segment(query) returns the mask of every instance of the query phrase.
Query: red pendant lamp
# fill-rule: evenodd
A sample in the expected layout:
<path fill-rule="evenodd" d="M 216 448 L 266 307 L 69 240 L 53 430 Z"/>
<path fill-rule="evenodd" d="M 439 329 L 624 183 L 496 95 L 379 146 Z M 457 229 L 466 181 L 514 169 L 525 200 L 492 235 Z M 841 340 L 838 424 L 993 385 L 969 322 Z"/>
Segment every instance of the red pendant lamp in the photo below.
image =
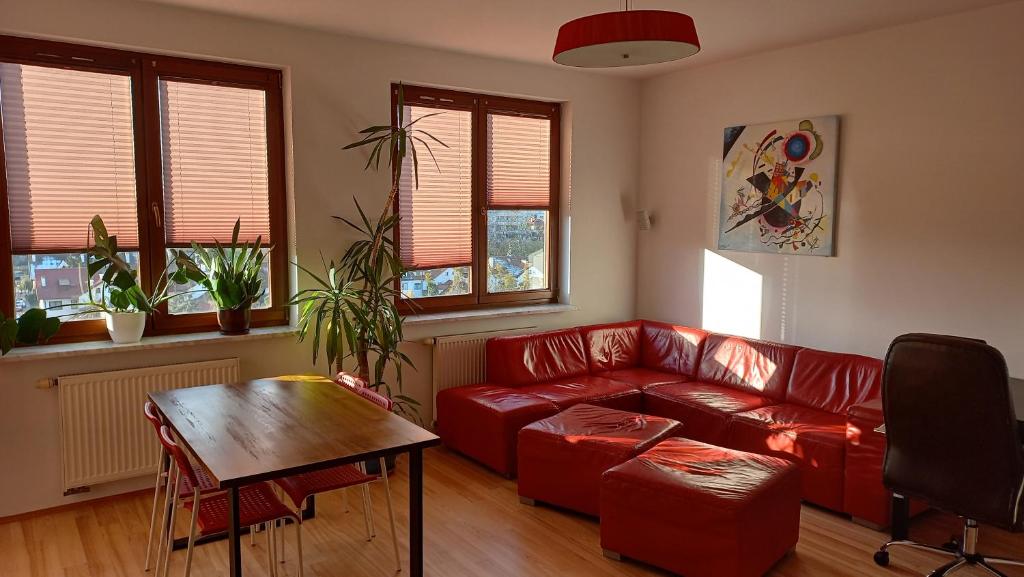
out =
<path fill-rule="evenodd" d="M 657 10 L 630 10 L 628 0 L 626 10 L 590 15 L 567 22 L 560 27 L 552 59 L 559 64 L 576 67 L 591 68 L 617 67 L 661 63 L 685 58 L 695 54 L 701 49 L 693 19 L 686 14 Z"/>

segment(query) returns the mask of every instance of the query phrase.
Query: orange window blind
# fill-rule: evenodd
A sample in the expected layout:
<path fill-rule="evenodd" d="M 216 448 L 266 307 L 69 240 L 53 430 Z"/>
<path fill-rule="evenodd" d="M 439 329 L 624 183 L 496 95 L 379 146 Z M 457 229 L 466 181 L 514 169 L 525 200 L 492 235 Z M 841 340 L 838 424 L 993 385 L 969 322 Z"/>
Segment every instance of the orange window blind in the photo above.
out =
<path fill-rule="evenodd" d="M 487 147 L 486 194 L 488 207 L 545 207 L 550 204 L 551 196 L 551 119 L 540 118 L 487 113 Z"/>
<path fill-rule="evenodd" d="M 102 215 L 109 233 L 117 235 L 120 249 L 138 249 L 139 243 L 137 211 L 132 89 L 130 76 L 125 75 L 39 66 L 0 62 L 0 105 L 13 253 L 77 252 L 84 248 L 89 221 L 96 214 Z"/>
<path fill-rule="evenodd" d="M 159 83 L 165 244 L 171 247 L 189 246 L 190 241 L 208 245 L 214 241 L 229 242 L 235 220 L 241 218 L 240 242 L 252 242 L 261 237 L 264 244 L 284 239 L 271 239 L 268 165 L 266 94 L 263 90 L 162 79 Z"/>
<path fill-rule="evenodd" d="M 445 147 L 424 136 L 423 143 L 415 141 L 418 160 L 418 188 L 413 173 L 413 160 L 410 152 L 404 160 L 399 192 L 399 210 L 401 219 L 399 225 L 401 261 L 406 269 L 423 269 L 467 265 L 473 263 L 472 221 L 472 112 L 463 110 L 448 110 L 417 106 L 404 106 L 404 115 L 407 121 L 416 121 L 415 130 L 426 132 L 443 142 Z"/>

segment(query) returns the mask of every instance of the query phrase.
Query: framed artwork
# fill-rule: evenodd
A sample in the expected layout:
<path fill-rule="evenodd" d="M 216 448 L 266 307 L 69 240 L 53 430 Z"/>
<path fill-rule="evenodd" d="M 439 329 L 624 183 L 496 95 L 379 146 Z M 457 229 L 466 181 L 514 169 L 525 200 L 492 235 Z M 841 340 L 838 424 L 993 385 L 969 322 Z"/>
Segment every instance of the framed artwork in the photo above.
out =
<path fill-rule="evenodd" d="M 835 256 L 836 181 L 838 136 L 838 116 L 825 116 L 798 120 L 725 128 L 718 249 L 800 255 Z"/>

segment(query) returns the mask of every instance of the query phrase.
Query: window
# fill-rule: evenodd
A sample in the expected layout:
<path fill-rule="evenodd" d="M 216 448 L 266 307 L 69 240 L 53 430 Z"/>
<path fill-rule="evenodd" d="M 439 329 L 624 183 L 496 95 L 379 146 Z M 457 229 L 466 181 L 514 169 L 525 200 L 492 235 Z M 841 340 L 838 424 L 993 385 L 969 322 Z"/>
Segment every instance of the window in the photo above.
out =
<path fill-rule="evenodd" d="M 287 323 L 283 126 L 280 71 L 274 70 L 0 36 L 0 267 L 0 309 L 17 315 L 34 306 L 60 306 L 49 314 L 65 314 L 80 308 L 99 279 L 86 277 L 84 247 L 89 219 L 99 213 L 127 259 L 139 271 L 142 287 L 149 291 L 165 268 L 169 249 L 229 241 L 236 217 L 242 220 L 240 240 L 253 242 L 259 237 L 265 250 L 277 245 L 263 266 L 267 296 L 254 306 L 254 326 Z M 148 334 L 209 330 L 216 327 L 214 308 L 205 294 L 189 293 L 173 299 L 149 320 Z M 57 339 L 78 340 L 106 335 L 102 323 L 95 315 L 66 319 Z M 175 287 L 181 293 L 192 287 Z"/>
<path fill-rule="evenodd" d="M 514 304 L 553 302 L 557 297 L 557 275 L 560 105 L 556 104 L 419 87 L 404 86 L 403 122 L 416 121 L 415 128 L 435 136 L 444 146 L 425 137 L 430 153 L 417 141 L 419 180 L 416 186 L 411 156 L 405 159 L 398 199 L 400 222 L 395 235 L 405 273 L 401 277 L 399 309 L 406 313 L 429 312 Z M 398 85 L 392 87 L 392 105 L 397 117 Z"/>

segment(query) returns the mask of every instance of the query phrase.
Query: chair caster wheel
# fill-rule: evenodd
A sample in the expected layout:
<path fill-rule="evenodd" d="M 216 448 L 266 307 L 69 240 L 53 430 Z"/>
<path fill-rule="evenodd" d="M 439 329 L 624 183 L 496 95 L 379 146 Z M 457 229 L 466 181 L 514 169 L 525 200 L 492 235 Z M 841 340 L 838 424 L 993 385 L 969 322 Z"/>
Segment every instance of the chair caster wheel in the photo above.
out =
<path fill-rule="evenodd" d="M 873 558 L 876 564 L 881 567 L 886 567 L 889 565 L 890 559 L 888 551 L 876 551 Z"/>

